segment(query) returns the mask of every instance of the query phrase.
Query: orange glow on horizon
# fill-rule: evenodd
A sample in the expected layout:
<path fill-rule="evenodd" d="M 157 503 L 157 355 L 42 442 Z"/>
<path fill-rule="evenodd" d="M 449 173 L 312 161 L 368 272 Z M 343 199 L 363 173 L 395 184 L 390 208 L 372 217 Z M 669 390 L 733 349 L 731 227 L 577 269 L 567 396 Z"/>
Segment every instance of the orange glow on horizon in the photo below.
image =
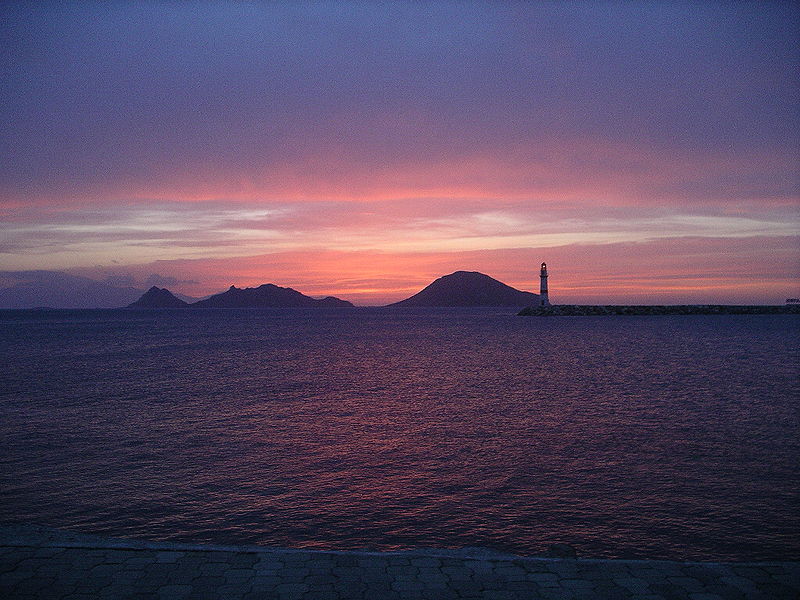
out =
<path fill-rule="evenodd" d="M 800 266 L 797 259 L 797 238 L 764 238 L 656 240 L 645 243 L 574 245 L 560 247 L 441 253 L 408 253 L 320 251 L 286 252 L 248 257 L 162 261 L 117 269 L 75 270 L 86 275 L 131 273 L 143 281 L 152 273 L 173 277 L 182 282 L 167 288 L 197 297 L 225 291 L 232 284 L 238 287 L 254 287 L 266 283 L 293 288 L 314 298 L 331 295 L 362 305 L 383 305 L 403 299 L 417 292 L 437 278 L 458 270 L 479 271 L 521 290 L 538 293 L 538 268 L 541 262 L 548 262 L 551 302 L 569 304 L 594 303 L 641 303 L 674 304 L 694 303 L 773 304 L 800 295 Z M 699 253 L 707 258 L 695 265 Z"/>

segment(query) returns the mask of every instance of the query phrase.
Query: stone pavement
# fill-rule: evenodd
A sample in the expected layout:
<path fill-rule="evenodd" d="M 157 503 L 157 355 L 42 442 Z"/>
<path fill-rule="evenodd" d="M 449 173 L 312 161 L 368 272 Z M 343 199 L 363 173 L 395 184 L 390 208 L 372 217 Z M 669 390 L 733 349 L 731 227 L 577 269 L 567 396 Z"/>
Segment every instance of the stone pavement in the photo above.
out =
<path fill-rule="evenodd" d="M 0 526 L 0 599 L 122 599 L 126 598 L 181 599 L 310 599 L 321 600 L 360 599 L 378 600 L 405 599 L 526 599 L 688 599 L 692 600 L 800 598 L 800 562 L 752 563 L 712 563 L 614 560 L 526 558 L 474 552 L 429 551 L 385 553 L 312 551 L 250 547 L 199 546 L 113 539 L 24 525 Z"/>

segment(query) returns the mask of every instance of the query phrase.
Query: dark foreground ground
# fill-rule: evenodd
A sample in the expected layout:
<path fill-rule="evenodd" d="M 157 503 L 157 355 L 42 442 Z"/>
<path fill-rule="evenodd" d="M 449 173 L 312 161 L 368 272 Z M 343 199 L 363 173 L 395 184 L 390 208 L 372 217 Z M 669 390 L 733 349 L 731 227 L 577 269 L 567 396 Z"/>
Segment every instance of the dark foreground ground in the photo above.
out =
<path fill-rule="evenodd" d="M 30 526 L 14 525 L 0 527 L 0 599 L 113 599 L 136 598 L 173 599 L 375 599 L 584 599 L 689 599 L 694 600 L 800 598 L 800 562 L 753 563 L 683 563 L 679 562 L 534 558 L 491 555 L 478 551 L 468 552 L 428 551 L 393 553 L 326 552 L 250 547 L 221 547 L 120 540 Z"/>

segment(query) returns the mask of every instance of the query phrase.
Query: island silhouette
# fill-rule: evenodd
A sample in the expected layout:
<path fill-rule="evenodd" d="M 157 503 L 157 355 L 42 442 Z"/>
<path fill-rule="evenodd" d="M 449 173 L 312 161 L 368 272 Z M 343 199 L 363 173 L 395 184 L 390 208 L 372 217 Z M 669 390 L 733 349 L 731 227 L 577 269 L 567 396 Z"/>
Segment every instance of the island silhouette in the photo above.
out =
<path fill-rule="evenodd" d="M 599 316 L 622 315 L 684 315 L 709 314 L 800 314 L 800 304 L 772 305 L 555 305 L 540 306 L 541 295 L 516 289 L 480 272 L 468 271 L 458 271 L 440 277 L 409 298 L 387 305 L 392 308 L 439 307 L 502 307 L 523 308 L 517 314 L 521 316 Z M 124 308 L 139 309 L 195 308 L 354 308 L 353 303 L 332 296 L 316 299 L 290 288 L 269 283 L 253 288 L 238 288 L 232 285 L 227 291 L 190 303 L 183 301 L 167 289 L 153 286 L 138 299 Z"/>
<path fill-rule="evenodd" d="M 353 303 L 330 296 L 320 299 L 315 299 L 291 288 L 283 287 L 272 284 L 264 284 L 255 288 L 238 288 L 232 285 L 227 291 L 213 295 L 208 298 L 189 304 L 177 298 L 166 288 L 152 287 L 140 298 L 126 307 L 130 308 L 268 308 L 285 307 L 308 308 L 340 308 L 353 307 Z"/>
<path fill-rule="evenodd" d="M 160 288 L 153 286 L 143 295 L 137 300 L 126 307 L 129 308 L 179 308 L 188 306 L 190 304 L 178 298 L 165 288 Z"/>
<path fill-rule="evenodd" d="M 395 307 L 520 307 L 537 303 L 539 295 L 518 290 L 482 273 L 476 272 L 458 271 L 439 278 L 409 298 L 389 305 Z M 241 289 L 232 285 L 228 290 L 197 302 L 187 303 L 178 298 L 166 288 L 152 287 L 136 301 L 128 305 L 127 308 L 257 308 L 280 307 L 321 308 L 353 307 L 353 303 L 331 296 L 321 299 L 315 299 L 293 289 L 270 284 L 265 284 L 258 287 Z"/>
<path fill-rule="evenodd" d="M 522 307 L 538 303 L 539 295 L 529 292 L 521 291 L 480 272 L 458 271 L 438 278 L 419 292 L 404 300 L 388 305 L 392 307 Z"/>

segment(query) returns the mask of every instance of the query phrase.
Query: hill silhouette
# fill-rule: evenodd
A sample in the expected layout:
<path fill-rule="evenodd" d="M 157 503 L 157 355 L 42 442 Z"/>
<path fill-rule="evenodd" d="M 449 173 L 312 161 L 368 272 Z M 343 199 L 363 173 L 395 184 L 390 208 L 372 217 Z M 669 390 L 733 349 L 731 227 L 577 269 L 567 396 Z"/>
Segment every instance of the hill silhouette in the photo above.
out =
<path fill-rule="evenodd" d="M 189 306 L 199 308 L 251 308 L 284 307 L 323 308 L 330 307 L 353 307 L 352 303 L 330 296 L 323 299 L 315 299 L 305 295 L 291 288 L 280 287 L 273 284 L 265 284 L 255 288 L 246 288 L 242 289 L 231 286 L 228 290 L 192 304 Z"/>
<path fill-rule="evenodd" d="M 486 275 L 478 272 L 457 271 L 451 274 L 438 278 L 418 293 L 404 300 L 390 305 L 397 307 L 455 307 L 506 306 L 521 307 L 539 304 L 539 295 L 518 290 Z"/>
<path fill-rule="evenodd" d="M 166 288 L 160 288 L 153 286 L 138 299 L 134 303 L 129 304 L 127 308 L 180 308 L 189 306 L 188 303 L 176 297 Z"/>

